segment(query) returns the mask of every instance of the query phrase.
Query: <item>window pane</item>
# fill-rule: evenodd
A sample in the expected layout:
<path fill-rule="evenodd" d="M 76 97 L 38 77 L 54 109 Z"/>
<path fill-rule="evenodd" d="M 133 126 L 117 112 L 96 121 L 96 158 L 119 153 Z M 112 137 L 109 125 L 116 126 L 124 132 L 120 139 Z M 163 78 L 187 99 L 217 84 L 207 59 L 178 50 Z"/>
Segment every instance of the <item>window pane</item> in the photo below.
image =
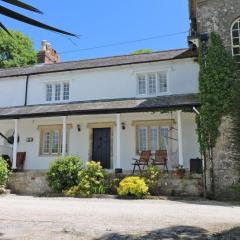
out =
<path fill-rule="evenodd" d="M 52 101 L 52 85 L 51 84 L 47 84 L 46 87 L 46 101 Z"/>
<path fill-rule="evenodd" d="M 152 151 L 156 151 L 158 148 L 158 127 L 150 127 L 149 132 L 149 136 L 150 150 Z"/>
<path fill-rule="evenodd" d="M 45 154 L 49 154 L 50 146 L 50 132 L 44 132 L 43 137 L 43 142 L 42 153 Z"/>
<path fill-rule="evenodd" d="M 138 131 L 138 139 L 139 147 L 139 151 L 142 151 L 147 150 L 147 128 L 143 127 L 145 128 L 139 128 Z"/>
<path fill-rule="evenodd" d="M 69 83 L 64 83 L 63 86 L 63 100 L 69 100 Z"/>
<path fill-rule="evenodd" d="M 167 87 L 168 89 L 167 82 L 167 74 L 166 72 L 163 72 L 159 73 L 159 92 L 162 93 L 167 92 Z"/>
<path fill-rule="evenodd" d="M 60 84 L 56 84 L 55 87 L 55 101 L 60 101 L 61 99 L 61 85 Z"/>
<path fill-rule="evenodd" d="M 240 20 L 239 20 L 233 25 L 232 30 L 232 41 L 233 51 L 233 55 L 240 55 Z"/>
<path fill-rule="evenodd" d="M 156 74 L 148 74 L 148 91 L 150 95 L 155 95 L 156 93 Z"/>
<path fill-rule="evenodd" d="M 161 143 L 160 146 L 161 150 L 167 150 L 168 144 L 169 129 L 166 127 L 161 127 L 160 132 Z"/>
<path fill-rule="evenodd" d="M 233 51 L 234 55 L 236 55 L 240 54 L 240 47 L 236 47 L 232 49 L 234 50 Z"/>
<path fill-rule="evenodd" d="M 146 94 L 146 79 L 144 75 L 139 75 L 138 78 L 138 94 Z"/>
<path fill-rule="evenodd" d="M 52 133 L 52 143 L 51 148 L 52 154 L 58 154 L 59 152 L 59 130 L 54 130 Z"/>

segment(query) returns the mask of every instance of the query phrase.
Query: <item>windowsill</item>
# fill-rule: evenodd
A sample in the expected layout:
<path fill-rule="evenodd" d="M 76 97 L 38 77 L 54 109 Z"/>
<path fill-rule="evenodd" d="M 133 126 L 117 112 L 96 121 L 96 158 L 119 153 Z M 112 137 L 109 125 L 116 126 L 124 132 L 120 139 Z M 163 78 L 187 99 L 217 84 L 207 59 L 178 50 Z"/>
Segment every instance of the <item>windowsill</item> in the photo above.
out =
<path fill-rule="evenodd" d="M 139 98 L 151 98 L 165 96 L 171 95 L 171 93 L 169 92 L 164 92 L 164 93 L 152 95 L 144 94 L 137 94 L 136 97 Z"/>

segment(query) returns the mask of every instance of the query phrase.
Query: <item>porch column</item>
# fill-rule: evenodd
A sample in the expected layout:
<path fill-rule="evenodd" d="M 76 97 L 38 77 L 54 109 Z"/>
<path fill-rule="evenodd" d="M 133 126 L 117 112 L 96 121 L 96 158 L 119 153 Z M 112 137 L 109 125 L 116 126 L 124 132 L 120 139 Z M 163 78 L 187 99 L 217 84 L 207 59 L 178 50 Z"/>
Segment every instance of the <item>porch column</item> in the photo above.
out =
<path fill-rule="evenodd" d="M 66 155 L 66 151 L 67 135 L 67 118 L 65 115 L 63 118 L 63 124 L 62 139 L 62 156 L 64 157 Z"/>
<path fill-rule="evenodd" d="M 183 165 L 183 147 L 182 132 L 182 122 L 181 115 L 182 111 L 180 110 L 178 110 L 177 113 L 177 117 L 178 133 L 178 142 L 179 158 L 179 165 Z"/>
<path fill-rule="evenodd" d="M 18 130 L 19 120 L 17 119 L 13 120 L 15 121 L 14 133 L 14 137 L 13 152 L 13 156 L 12 169 L 16 169 L 17 167 L 16 162 L 17 164 L 17 149 L 18 145 L 17 147 L 18 141 Z"/>
<path fill-rule="evenodd" d="M 116 146 L 117 144 L 117 157 L 116 168 L 120 168 L 121 166 L 121 115 L 119 114 L 117 114 L 117 139 L 116 144 L 117 142 Z"/>

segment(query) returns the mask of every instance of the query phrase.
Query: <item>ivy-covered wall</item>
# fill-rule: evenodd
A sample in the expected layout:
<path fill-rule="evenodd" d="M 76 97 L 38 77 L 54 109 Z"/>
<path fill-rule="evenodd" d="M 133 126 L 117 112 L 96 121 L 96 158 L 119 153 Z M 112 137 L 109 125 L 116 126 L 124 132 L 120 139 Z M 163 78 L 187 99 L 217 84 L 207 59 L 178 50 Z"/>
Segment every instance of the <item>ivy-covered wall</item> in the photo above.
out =
<path fill-rule="evenodd" d="M 209 34 L 209 40 L 202 43 L 199 49 L 199 62 L 200 66 L 199 85 L 201 107 L 199 111 L 201 113 L 196 118 L 198 130 L 199 141 L 202 155 L 205 161 L 205 168 L 207 191 L 209 197 L 221 199 L 231 198 L 235 198 L 232 186 L 238 179 L 240 175 L 237 166 L 240 161 L 234 156 L 233 146 L 235 146 L 235 153 L 239 151 L 240 153 L 240 147 L 237 151 L 236 147 L 239 143 L 239 138 L 233 138 L 233 133 L 235 133 L 233 122 L 233 115 L 235 116 L 237 105 L 236 103 L 238 95 L 236 90 L 238 89 L 236 85 L 238 76 L 237 66 L 231 55 L 229 53 L 224 46 L 221 37 L 217 34 L 213 32 Z M 240 125 L 240 119 L 234 118 L 236 127 Z"/>

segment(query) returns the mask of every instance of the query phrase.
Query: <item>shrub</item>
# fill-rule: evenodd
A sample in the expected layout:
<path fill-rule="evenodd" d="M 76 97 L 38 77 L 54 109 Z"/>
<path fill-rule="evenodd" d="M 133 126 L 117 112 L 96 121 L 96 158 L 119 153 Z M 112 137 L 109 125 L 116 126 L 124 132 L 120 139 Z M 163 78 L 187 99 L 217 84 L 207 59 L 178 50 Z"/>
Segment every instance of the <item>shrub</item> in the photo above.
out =
<path fill-rule="evenodd" d="M 49 185 L 54 191 L 61 192 L 73 186 L 78 184 L 78 174 L 79 172 L 82 168 L 82 163 L 78 157 L 72 156 L 65 156 L 67 157 L 62 157 L 58 158 L 53 162 L 50 165 L 50 166 L 49 170 L 47 174 L 47 180 Z"/>
<path fill-rule="evenodd" d="M 108 175 L 105 181 L 105 188 L 107 193 L 109 194 L 113 194 L 113 195 L 117 194 L 117 189 L 119 186 L 119 184 L 121 180 L 120 178 L 111 176 L 112 175 Z"/>
<path fill-rule="evenodd" d="M 134 176 L 130 176 L 125 178 L 121 181 L 117 190 L 117 191 L 120 196 L 124 196 L 141 198 L 148 194 L 148 187 L 145 182 L 143 178 L 138 177 Z"/>
<path fill-rule="evenodd" d="M 157 167 L 153 166 L 149 166 L 145 172 L 144 170 L 143 176 L 146 184 L 148 185 L 150 194 L 155 196 L 158 195 L 159 195 L 159 190 L 161 186 L 161 180 L 163 177 L 160 170 Z"/>
<path fill-rule="evenodd" d="M 0 188 L 3 187 L 5 187 L 8 180 L 9 174 L 10 172 L 9 171 L 7 162 L 2 158 L 0 158 Z"/>
<path fill-rule="evenodd" d="M 78 174 L 78 185 L 75 186 L 63 192 L 66 196 L 79 197 L 88 197 L 94 194 L 104 194 L 105 192 L 105 180 L 106 174 L 104 170 L 99 162 L 97 162 L 91 161 L 87 163 L 87 165 L 86 169 L 82 169 Z"/>

